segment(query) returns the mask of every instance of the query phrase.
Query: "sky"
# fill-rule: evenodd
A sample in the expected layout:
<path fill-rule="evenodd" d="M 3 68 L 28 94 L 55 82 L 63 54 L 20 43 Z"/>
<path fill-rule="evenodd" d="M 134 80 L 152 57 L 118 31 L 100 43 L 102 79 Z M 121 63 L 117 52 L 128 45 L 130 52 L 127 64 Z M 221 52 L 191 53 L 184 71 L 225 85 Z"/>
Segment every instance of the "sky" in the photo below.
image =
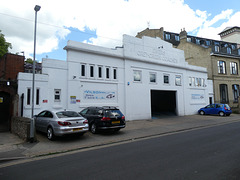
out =
<path fill-rule="evenodd" d="M 158 29 L 162 27 L 167 31 L 178 33 L 184 28 L 191 35 L 218 40 L 220 40 L 219 33 L 229 26 L 240 26 L 240 0 L 172 0 L 76 0 L 69 0 L 65 1 L 55 0 L 1 0 L 0 13 L 0 29 L 5 36 L 6 41 L 12 43 L 12 48 L 8 52 L 15 53 L 24 54 L 26 58 L 33 58 L 34 44 L 34 31 L 35 13 L 34 9 L 35 5 L 40 5 L 41 9 L 37 14 L 36 58 L 37 61 L 41 62 L 43 58 L 66 60 L 66 52 L 63 48 L 67 45 L 67 41 L 70 40 L 112 48 L 122 45 L 122 38 L 123 34 L 134 36 L 139 32 L 149 27 L 151 29 Z"/>

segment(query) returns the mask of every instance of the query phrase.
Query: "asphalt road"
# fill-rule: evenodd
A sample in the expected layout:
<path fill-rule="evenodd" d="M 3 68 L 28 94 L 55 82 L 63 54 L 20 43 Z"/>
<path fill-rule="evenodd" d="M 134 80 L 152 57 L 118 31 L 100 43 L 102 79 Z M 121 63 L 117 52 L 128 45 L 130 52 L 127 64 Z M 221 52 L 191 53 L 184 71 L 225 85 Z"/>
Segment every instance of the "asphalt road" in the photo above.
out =
<path fill-rule="evenodd" d="M 240 179 L 240 122 L 207 128 L 201 129 L 164 136 L 123 144 L 70 154 L 57 157 L 34 161 L 5 167 L 0 169 L 0 180 L 11 179 L 76 179 L 112 179 L 145 179 L 149 180 L 154 179 L 205 179 L 218 179 Z"/>

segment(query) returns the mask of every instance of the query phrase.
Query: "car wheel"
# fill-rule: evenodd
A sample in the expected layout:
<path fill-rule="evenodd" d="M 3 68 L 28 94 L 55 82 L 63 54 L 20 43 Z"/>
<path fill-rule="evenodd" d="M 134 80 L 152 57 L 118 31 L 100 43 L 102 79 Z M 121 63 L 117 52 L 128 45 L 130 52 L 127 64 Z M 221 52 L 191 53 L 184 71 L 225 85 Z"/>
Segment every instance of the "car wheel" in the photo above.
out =
<path fill-rule="evenodd" d="M 96 134 L 97 132 L 97 128 L 95 123 L 92 123 L 90 126 L 91 133 Z"/>
<path fill-rule="evenodd" d="M 54 132 L 52 128 L 53 127 L 49 127 L 47 130 L 47 138 L 50 140 L 54 140 L 55 138 Z"/>
<path fill-rule="evenodd" d="M 200 111 L 199 113 L 200 115 L 204 115 L 206 113 L 204 111 Z"/>
<path fill-rule="evenodd" d="M 221 116 L 224 116 L 225 114 L 225 113 L 221 111 L 222 112 L 219 112 L 220 117 Z"/>

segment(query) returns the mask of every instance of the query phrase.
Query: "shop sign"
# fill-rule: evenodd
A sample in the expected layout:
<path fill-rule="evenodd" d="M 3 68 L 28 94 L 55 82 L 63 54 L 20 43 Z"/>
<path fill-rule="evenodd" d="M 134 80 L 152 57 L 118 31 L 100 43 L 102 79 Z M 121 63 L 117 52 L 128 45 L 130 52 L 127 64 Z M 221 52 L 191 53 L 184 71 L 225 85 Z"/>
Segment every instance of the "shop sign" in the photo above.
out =
<path fill-rule="evenodd" d="M 85 90 L 84 93 L 84 99 L 89 99 L 100 100 L 104 100 L 115 99 L 116 97 L 116 92 L 114 91 L 109 91 L 93 90 Z"/>

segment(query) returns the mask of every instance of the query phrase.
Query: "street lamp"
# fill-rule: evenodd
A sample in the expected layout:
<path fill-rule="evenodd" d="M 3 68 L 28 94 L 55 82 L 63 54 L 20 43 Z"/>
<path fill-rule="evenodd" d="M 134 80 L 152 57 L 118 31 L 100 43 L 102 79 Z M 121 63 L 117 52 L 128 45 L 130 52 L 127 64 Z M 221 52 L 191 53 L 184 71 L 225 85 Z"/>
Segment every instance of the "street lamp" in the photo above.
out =
<path fill-rule="evenodd" d="M 35 22 L 34 37 L 34 45 L 33 60 L 33 74 L 32 89 L 32 112 L 31 114 L 33 119 L 34 113 L 34 91 L 35 75 L 35 59 L 36 43 L 36 35 L 37 19 L 37 12 L 40 10 L 41 6 L 37 5 L 36 5 L 34 9 L 35 11 Z"/>

